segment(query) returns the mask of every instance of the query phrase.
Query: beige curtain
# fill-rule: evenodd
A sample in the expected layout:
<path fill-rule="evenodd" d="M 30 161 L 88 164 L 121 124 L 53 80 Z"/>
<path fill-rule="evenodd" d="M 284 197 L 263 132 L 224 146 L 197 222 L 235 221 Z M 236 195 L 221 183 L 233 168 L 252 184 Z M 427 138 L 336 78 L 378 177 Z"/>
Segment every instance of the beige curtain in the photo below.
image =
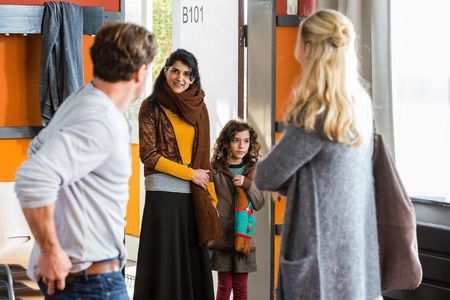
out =
<path fill-rule="evenodd" d="M 392 155 L 394 155 L 393 117 L 392 104 L 391 71 L 390 36 L 390 0 L 318 0 L 317 5 L 318 9 L 330 8 L 338 10 L 343 13 L 353 21 L 358 38 L 357 43 L 360 65 L 361 76 L 368 82 L 373 102 L 374 112 L 378 131 L 383 134 L 384 139 L 387 144 Z"/>

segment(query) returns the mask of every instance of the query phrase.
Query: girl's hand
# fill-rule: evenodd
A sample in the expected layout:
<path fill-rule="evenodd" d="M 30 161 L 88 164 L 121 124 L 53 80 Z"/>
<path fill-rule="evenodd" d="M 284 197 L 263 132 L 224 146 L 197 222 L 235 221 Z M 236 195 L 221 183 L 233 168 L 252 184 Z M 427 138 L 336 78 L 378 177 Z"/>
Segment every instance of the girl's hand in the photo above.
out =
<path fill-rule="evenodd" d="M 232 182 L 233 180 L 233 185 L 237 187 L 241 187 L 243 185 L 245 177 L 242 175 L 236 175 L 235 177 L 234 175 Z"/>
<path fill-rule="evenodd" d="M 193 176 L 191 181 L 199 186 L 205 190 L 206 190 L 209 182 L 209 170 L 197 169 L 195 169 L 194 172 Z"/>

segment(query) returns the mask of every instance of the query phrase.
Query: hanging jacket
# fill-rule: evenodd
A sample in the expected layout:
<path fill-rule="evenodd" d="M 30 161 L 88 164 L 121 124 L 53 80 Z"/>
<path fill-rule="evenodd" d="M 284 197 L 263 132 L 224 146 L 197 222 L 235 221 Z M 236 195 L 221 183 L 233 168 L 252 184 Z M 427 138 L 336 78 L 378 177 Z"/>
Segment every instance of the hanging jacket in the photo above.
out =
<path fill-rule="evenodd" d="M 41 117 L 44 125 L 48 124 L 59 107 L 67 97 L 83 85 L 82 41 L 83 27 L 83 11 L 81 6 L 67 2 L 46 2 L 44 5 L 44 10 L 41 33 L 42 38 L 41 45 L 40 80 L 40 103 Z"/>

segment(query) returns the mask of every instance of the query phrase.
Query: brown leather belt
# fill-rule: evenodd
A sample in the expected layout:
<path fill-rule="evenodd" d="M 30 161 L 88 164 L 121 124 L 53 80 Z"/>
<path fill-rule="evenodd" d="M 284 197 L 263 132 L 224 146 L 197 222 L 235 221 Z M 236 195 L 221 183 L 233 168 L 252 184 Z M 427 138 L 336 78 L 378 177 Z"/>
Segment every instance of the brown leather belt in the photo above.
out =
<path fill-rule="evenodd" d="M 120 265 L 120 264 L 119 260 L 115 259 L 113 260 L 103 261 L 99 262 L 95 262 L 85 270 L 83 271 L 73 273 L 69 273 L 68 277 L 69 276 L 78 277 L 78 276 L 93 275 L 103 274 L 108 273 L 115 272 L 119 271 Z"/>

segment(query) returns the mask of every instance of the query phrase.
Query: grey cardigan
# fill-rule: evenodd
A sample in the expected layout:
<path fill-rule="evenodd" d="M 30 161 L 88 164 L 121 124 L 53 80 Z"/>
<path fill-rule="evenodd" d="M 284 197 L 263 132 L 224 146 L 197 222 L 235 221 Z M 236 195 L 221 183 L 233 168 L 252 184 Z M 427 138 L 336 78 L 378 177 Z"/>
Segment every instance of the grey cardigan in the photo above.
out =
<path fill-rule="evenodd" d="M 279 278 L 277 292 L 277 299 L 328 300 L 348 300 L 377 299 L 381 296 L 374 189 L 371 160 L 373 144 L 371 139 L 358 148 L 327 140 L 317 134 L 306 133 L 303 128 L 297 128 L 289 125 L 281 140 L 266 157 L 258 163 L 255 182 L 258 188 L 262 190 L 278 191 L 287 195 L 287 199 L 279 264 Z"/>

